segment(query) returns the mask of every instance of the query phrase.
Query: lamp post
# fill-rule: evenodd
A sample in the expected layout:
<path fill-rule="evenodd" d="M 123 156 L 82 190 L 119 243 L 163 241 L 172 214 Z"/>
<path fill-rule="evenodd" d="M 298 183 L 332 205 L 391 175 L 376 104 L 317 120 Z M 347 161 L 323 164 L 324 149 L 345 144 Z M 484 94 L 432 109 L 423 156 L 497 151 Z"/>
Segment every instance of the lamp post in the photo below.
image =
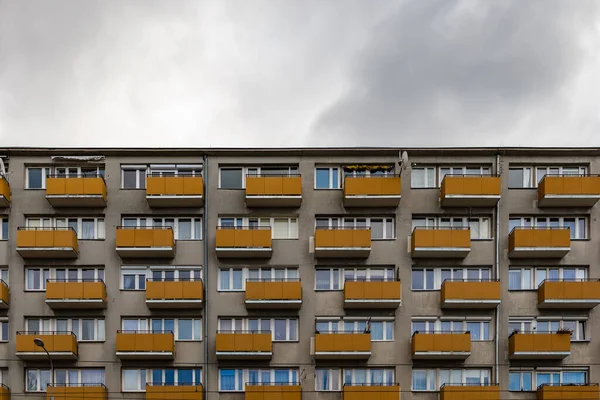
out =
<path fill-rule="evenodd" d="M 46 353 L 48 357 L 49 363 L 50 361 L 51 377 L 51 381 L 50 383 L 51 387 L 54 387 L 54 371 L 53 362 L 49 352 L 48 351 L 45 346 L 44 341 L 40 338 L 34 338 L 34 341 L 33 339 L 35 345 L 42 348 Z"/>

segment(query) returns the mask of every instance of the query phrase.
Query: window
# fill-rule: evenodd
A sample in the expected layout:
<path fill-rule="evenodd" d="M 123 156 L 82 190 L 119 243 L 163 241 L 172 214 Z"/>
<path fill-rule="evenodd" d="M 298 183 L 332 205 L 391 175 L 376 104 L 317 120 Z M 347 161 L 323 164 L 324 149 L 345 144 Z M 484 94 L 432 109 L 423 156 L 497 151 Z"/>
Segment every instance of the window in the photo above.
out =
<path fill-rule="evenodd" d="M 394 378 L 394 369 L 390 368 L 383 369 L 381 368 L 353 368 L 349 369 L 344 369 L 343 374 L 343 384 L 366 385 L 391 385 L 395 383 Z"/>
<path fill-rule="evenodd" d="M 147 383 L 148 383 L 146 369 L 123 369 L 122 374 L 122 391 L 126 392 L 129 391 L 144 391 Z"/>
<path fill-rule="evenodd" d="M 146 177 L 147 165 L 121 165 L 121 189 L 146 189 Z"/>
<path fill-rule="evenodd" d="M 315 189 L 341 189 L 341 171 L 339 167 L 315 167 Z"/>
<path fill-rule="evenodd" d="M 26 391 L 31 392 L 45 392 L 47 387 L 51 382 L 51 374 L 49 369 L 34 369 L 30 368 L 26 370 Z"/>
<path fill-rule="evenodd" d="M 219 330 L 224 331 L 271 331 L 273 341 L 298 341 L 298 318 L 218 318 Z"/>
<path fill-rule="evenodd" d="M 258 229 L 261 227 L 271 227 L 272 239 L 298 239 L 298 226 L 296 217 L 278 217 L 274 218 L 264 217 L 219 217 L 219 226 L 222 228 L 239 228 Z"/>
<path fill-rule="evenodd" d="M 393 217 L 348 218 L 334 217 L 317 217 L 315 223 L 316 228 L 328 228 L 332 229 L 341 228 L 370 228 L 371 232 L 371 237 L 373 240 L 384 239 L 395 239 L 395 218 Z"/>
<path fill-rule="evenodd" d="M 267 280 L 274 279 L 278 280 L 293 279 L 298 279 L 298 268 L 245 268 L 223 268 L 219 269 L 218 283 L 219 291 L 241 291 L 245 290 L 245 284 L 247 279 L 260 280 Z"/>
<path fill-rule="evenodd" d="M 192 319 L 184 318 L 153 318 L 151 321 L 151 330 L 157 332 L 168 331 L 173 332 L 176 341 L 199 341 L 202 339 L 201 330 L 201 319 L 196 318 Z"/>
<path fill-rule="evenodd" d="M 9 337 L 9 323 L 8 319 L 0 319 L 0 341 L 3 342 L 7 342 Z"/>
<path fill-rule="evenodd" d="M 96 267 L 72 268 L 59 267 L 47 268 L 32 268 L 28 267 L 26 270 L 25 281 L 26 279 L 26 290 L 31 291 L 37 290 L 42 291 L 46 289 L 46 284 L 47 280 L 54 280 L 62 282 L 100 281 L 104 281 L 104 269 Z"/>
<path fill-rule="evenodd" d="M 220 170 L 220 183 L 219 188 L 224 189 L 244 189 L 244 172 L 243 168 L 239 167 L 232 167 L 226 168 L 222 167 Z"/>
<path fill-rule="evenodd" d="M 509 319 L 509 335 L 516 331 L 527 333 L 529 332 L 541 334 L 546 333 L 554 333 L 561 329 L 566 329 L 571 331 L 571 341 L 584 341 L 589 340 L 586 333 L 586 319 L 567 318 L 561 319 L 556 318 L 552 319 L 539 317 L 541 318 L 535 319 L 531 318 L 527 319 Z"/>
<path fill-rule="evenodd" d="M 412 286 L 412 290 L 440 290 L 442 283 L 446 280 L 459 280 L 480 281 L 484 282 L 490 280 L 491 274 L 491 267 L 481 267 L 469 268 L 459 267 L 457 268 L 413 268 L 411 282 Z"/>
<path fill-rule="evenodd" d="M 91 166 L 86 167 L 54 167 L 54 175 L 57 177 L 100 177 L 100 176 L 104 177 L 105 173 L 104 166 L 97 166 L 95 167 Z"/>
<path fill-rule="evenodd" d="M 39 218 L 26 218 L 26 226 L 34 228 L 41 227 L 72 228 L 77 234 L 78 239 L 83 240 L 105 240 L 105 223 L 104 218 L 92 218 L 73 217 L 68 218 L 58 217 L 55 218 L 45 217 Z"/>
<path fill-rule="evenodd" d="M 439 186 L 446 175 L 457 175 L 461 176 L 466 175 L 475 176 L 490 175 L 490 167 L 472 166 L 440 166 L 439 169 Z"/>
<path fill-rule="evenodd" d="M 26 290 L 45 290 L 46 286 L 46 282 L 50 276 L 50 270 L 47 268 L 26 268 Z"/>
<path fill-rule="evenodd" d="M 121 290 L 145 290 L 146 286 L 147 269 L 144 267 L 133 268 L 131 267 L 121 267 Z"/>
<path fill-rule="evenodd" d="M 8 286 L 9 282 L 9 272 L 8 268 L 1 268 L 0 266 L 0 279 L 6 283 Z"/>
<path fill-rule="evenodd" d="M 315 371 L 315 391 L 341 391 L 341 369 L 329 369 L 317 368 Z"/>
<path fill-rule="evenodd" d="M 457 229 L 469 227 L 472 240 L 484 240 L 492 238 L 491 221 L 491 217 L 427 217 L 413 216 L 412 221 L 412 227 L 413 231 L 416 227 L 435 228 L 455 228 Z"/>
<path fill-rule="evenodd" d="M 588 267 L 562 267 L 556 266 L 554 267 L 510 267 L 509 272 L 509 290 L 528 290 L 537 289 L 544 280 L 555 281 L 574 281 L 585 280 L 588 276 Z"/>
<path fill-rule="evenodd" d="M 46 179 L 50 173 L 50 167 L 27 167 L 26 170 L 26 176 L 25 189 L 46 189 Z"/>
<path fill-rule="evenodd" d="M 202 240 L 202 218 L 198 217 L 122 217 L 122 225 L 125 227 L 138 227 L 142 228 L 149 227 L 156 227 L 158 228 L 169 227 L 173 229 L 175 240 Z"/>
<path fill-rule="evenodd" d="M 336 332 L 351 332 L 356 333 L 371 332 L 371 341 L 393 341 L 394 331 L 394 319 L 351 319 L 347 318 L 339 319 L 328 319 L 318 318 L 315 325 L 316 331 L 321 333 Z"/>
<path fill-rule="evenodd" d="M 72 332 L 76 335 L 78 342 L 93 341 L 105 341 L 105 320 L 98 318 L 57 318 L 53 319 L 39 318 L 26 318 L 26 324 L 27 332 L 31 333 L 48 331 L 65 332 Z"/>
<path fill-rule="evenodd" d="M 411 188 L 436 188 L 436 182 L 435 178 L 436 172 L 435 167 L 413 167 L 411 173 Z"/>
<path fill-rule="evenodd" d="M 233 369 L 221 368 L 219 372 L 218 390 L 223 392 L 232 391 L 244 391 L 246 383 L 253 384 L 274 383 L 276 385 L 296 385 L 299 381 L 299 373 L 298 369 L 269 368 L 263 369 Z"/>
<path fill-rule="evenodd" d="M 146 370 L 146 376 L 150 378 L 148 383 L 154 385 L 177 386 L 188 386 L 201 384 L 201 369 L 197 368 L 196 369 L 188 368 L 167 368 L 165 369 L 157 368 Z"/>
<path fill-rule="evenodd" d="M 223 166 L 219 168 L 219 189 L 244 189 L 246 185 L 246 175 L 255 176 L 288 176 L 298 174 L 298 166 L 251 166 L 247 167 L 235 166 Z"/>
<path fill-rule="evenodd" d="M 518 227 L 528 228 L 533 227 L 540 229 L 563 228 L 569 228 L 571 239 L 588 239 L 588 217 L 510 217 L 509 222 L 509 232 Z"/>
<path fill-rule="evenodd" d="M 151 279 L 154 281 L 197 281 L 201 280 L 201 276 L 202 272 L 200 267 L 150 267 Z"/>
<path fill-rule="evenodd" d="M 490 381 L 490 370 L 486 369 L 460 369 L 412 369 L 412 391 L 438 391 L 441 386 L 445 384 L 478 385 L 488 385 Z"/>
<path fill-rule="evenodd" d="M 9 238 L 9 230 L 8 217 L 2 217 L 0 220 L 1 227 L 0 232 L 0 240 L 8 240 Z"/>
<path fill-rule="evenodd" d="M 433 166 L 420 166 L 412 167 L 411 174 L 411 188 L 438 188 L 446 175 L 469 175 L 476 176 L 489 175 L 492 168 L 485 166 L 469 165 L 471 166 L 441 166 L 437 167 Z"/>
<path fill-rule="evenodd" d="M 490 322 L 486 320 L 470 320 L 472 319 L 462 320 L 434 319 L 424 320 L 426 319 L 416 319 L 412 321 L 412 335 L 416 332 L 424 333 L 447 332 L 445 333 L 454 332 L 460 333 L 469 331 L 471 335 L 471 341 L 482 341 L 491 340 L 490 331 Z"/>
<path fill-rule="evenodd" d="M 342 290 L 344 286 L 344 281 L 354 281 L 358 280 L 365 281 L 389 281 L 394 279 L 394 267 L 350 267 L 344 268 L 318 267 L 315 271 L 315 290 Z"/>
<path fill-rule="evenodd" d="M 551 166 L 553 167 L 541 166 L 535 168 L 531 166 L 511 166 L 509 169 L 509 188 L 535 188 L 541 181 L 545 175 L 583 175 L 587 174 L 587 167 L 583 166 Z"/>
<path fill-rule="evenodd" d="M 78 385 L 99 385 L 105 383 L 105 370 L 97 368 L 75 369 L 71 369 L 56 369 L 54 373 L 55 377 L 54 383 L 61 386 Z"/>
<path fill-rule="evenodd" d="M 202 176 L 202 172 L 203 166 L 200 164 L 151 164 L 148 169 L 149 169 L 148 176 L 159 177 L 188 176 Z"/>
<path fill-rule="evenodd" d="M 555 369 L 546 371 L 542 369 L 530 369 L 528 370 L 511 370 L 509 373 L 509 391 L 534 391 L 538 387 L 542 385 L 579 385 L 588 383 L 588 370 L 559 370 Z"/>

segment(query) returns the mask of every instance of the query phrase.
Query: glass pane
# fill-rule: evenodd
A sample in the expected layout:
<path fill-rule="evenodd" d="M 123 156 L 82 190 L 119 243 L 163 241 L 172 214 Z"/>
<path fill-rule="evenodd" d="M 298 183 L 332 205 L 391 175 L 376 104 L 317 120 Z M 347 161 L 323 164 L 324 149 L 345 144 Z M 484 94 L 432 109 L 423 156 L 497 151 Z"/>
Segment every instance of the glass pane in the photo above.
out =
<path fill-rule="evenodd" d="M 329 168 L 317 168 L 315 177 L 316 181 L 315 186 L 318 189 L 325 189 L 330 188 L 329 183 Z"/>
<path fill-rule="evenodd" d="M 178 339 L 181 340 L 192 340 L 193 336 L 192 335 L 192 320 L 190 319 L 179 319 L 178 322 Z"/>
<path fill-rule="evenodd" d="M 192 238 L 192 226 L 191 219 L 179 219 L 178 224 L 178 239 L 181 240 L 191 240 Z"/>
<path fill-rule="evenodd" d="M 38 189 L 42 188 L 42 169 L 40 168 L 28 168 L 28 178 L 29 188 L 34 189 Z"/>
<path fill-rule="evenodd" d="M 243 186 L 242 168 L 227 169 L 223 168 L 221 171 L 221 188 L 228 189 L 241 189 Z"/>

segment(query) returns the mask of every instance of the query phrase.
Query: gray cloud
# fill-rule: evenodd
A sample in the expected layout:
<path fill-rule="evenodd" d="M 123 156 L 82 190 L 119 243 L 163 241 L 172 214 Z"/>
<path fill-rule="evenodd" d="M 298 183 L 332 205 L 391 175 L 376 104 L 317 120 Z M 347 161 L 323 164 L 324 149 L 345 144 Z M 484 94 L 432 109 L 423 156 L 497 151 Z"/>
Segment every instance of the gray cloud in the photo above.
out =
<path fill-rule="evenodd" d="M 597 92 L 600 66 L 599 9 L 595 0 L 499 1 L 461 0 L 380 1 L 354 0 L 275 1 L 113 0 L 0 0 L 0 142 L 4 145 L 87 146 L 188 146 L 415 145 L 522 145 L 600 144 Z"/>

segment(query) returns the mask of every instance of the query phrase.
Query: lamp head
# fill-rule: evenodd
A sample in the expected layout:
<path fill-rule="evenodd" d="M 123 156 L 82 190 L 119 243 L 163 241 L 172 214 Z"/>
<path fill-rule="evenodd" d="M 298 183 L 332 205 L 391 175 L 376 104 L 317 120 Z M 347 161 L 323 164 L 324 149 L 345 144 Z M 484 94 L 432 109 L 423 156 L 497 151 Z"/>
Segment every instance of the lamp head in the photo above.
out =
<path fill-rule="evenodd" d="M 42 348 L 46 345 L 44 345 L 44 341 L 42 339 L 38 338 L 34 338 L 34 340 L 33 340 L 35 345 L 39 347 L 43 347 Z"/>

